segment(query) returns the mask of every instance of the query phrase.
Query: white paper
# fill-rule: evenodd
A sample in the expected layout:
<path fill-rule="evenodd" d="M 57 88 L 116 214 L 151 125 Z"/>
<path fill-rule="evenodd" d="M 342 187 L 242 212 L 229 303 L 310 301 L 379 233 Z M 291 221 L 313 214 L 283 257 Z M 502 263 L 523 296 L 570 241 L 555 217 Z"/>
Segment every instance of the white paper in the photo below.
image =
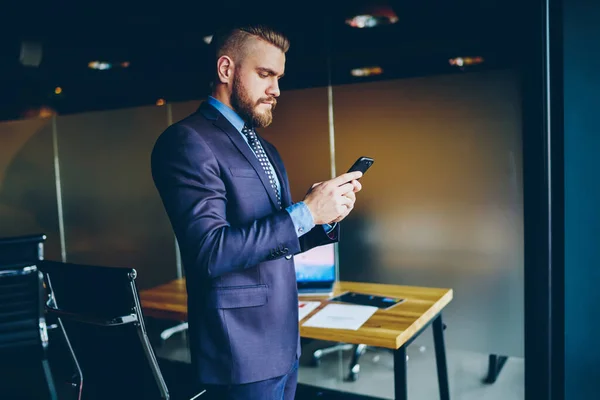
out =
<path fill-rule="evenodd" d="M 309 314 L 321 304 L 319 301 L 299 301 L 299 322 Z"/>
<path fill-rule="evenodd" d="M 357 330 L 377 311 L 378 307 L 369 306 L 334 304 L 329 304 L 317 313 L 302 325 L 306 327 L 329 328 L 338 329 Z"/>

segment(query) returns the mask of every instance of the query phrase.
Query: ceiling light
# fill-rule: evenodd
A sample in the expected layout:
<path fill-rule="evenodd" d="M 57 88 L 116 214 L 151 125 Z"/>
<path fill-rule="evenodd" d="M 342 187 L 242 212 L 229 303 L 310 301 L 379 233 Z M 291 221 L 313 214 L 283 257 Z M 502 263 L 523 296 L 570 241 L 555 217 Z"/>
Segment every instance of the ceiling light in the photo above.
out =
<path fill-rule="evenodd" d="M 129 61 L 125 61 L 117 62 L 113 63 L 105 61 L 99 61 L 95 60 L 88 63 L 88 67 L 91 69 L 100 70 L 106 70 L 110 69 L 114 67 L 128 68 L 130 66 L 130 62 Z"/>
<path fill-rule="evenodd" d="M 203 37 L 203 41 L 207 44 L 210 44 L 212 42 L 213 36 L 214 35 L 210 35 Z"/>
<path fill-rule="evenodd" d="M 350 18 L 346 19 L 345 23 L 354 28 L 370 28 L 382 25 L 389 25 L 398 22 L 398 17 L 395 13 L 392 8 L 386 5 L 371 5 Z"/>
<path fill-rule="evenodd" d="M 156 102 L 156 105 L 159 106 L 163 106 L 167 103 L 166 102 L 163 98 L 159 98 Z"/>
<path fill-rule="evenodd" d="M 484 61 L 483 57 L 477 56 L 475 57 L 458 57 L 449 59 L 449 64 L 453 66 L 456 66 L 461 68 L 467 66 L 475 65 L 483 63 Z"/>
<path fill-rule="evenodd" d="M 60 95 L 62 92 L 62 88 L 60 87 L 56 87 L 54 91 L 54 92 L 56 95 Z"/>
<path fill-rule="evenodd" d="M 367 67 L 352 69 L 351 71 L 351 75 L 357 77 L 363 77 L 368 76 L 379 75 L 383 73 L 383 71 L 381 67 L 375 66 L 371 66 L 373 67 Z"/>
<path fill-rule="evenodd" d="M 92 61 L 88 63 L 88 67 L 92 69 L 101 70 L 107 70 L 112 68 L 112 64 L 107 62 L 96 61 Z"/>

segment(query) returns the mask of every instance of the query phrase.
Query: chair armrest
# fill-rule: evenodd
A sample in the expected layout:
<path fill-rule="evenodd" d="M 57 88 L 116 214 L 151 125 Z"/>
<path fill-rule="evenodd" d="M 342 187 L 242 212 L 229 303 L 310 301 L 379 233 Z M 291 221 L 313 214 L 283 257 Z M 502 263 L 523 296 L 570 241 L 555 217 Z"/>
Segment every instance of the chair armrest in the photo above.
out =
<path fill-rule="evenodd" d="M 47 305 L 46 310 L 60 318 L 61 318 L 83 323 L 101 326 L 112 326 L 128 324 L 138 321 L 137 314 L 130 314 L 108 319 L 102 317 L 83 315 L 66 311 Z"/>
<path fill-rule="evenodd" d="M 198 398 L 204 394 L 206 393 L 206 389 L 203 390 L 188 400 L 194 400 Z"/>

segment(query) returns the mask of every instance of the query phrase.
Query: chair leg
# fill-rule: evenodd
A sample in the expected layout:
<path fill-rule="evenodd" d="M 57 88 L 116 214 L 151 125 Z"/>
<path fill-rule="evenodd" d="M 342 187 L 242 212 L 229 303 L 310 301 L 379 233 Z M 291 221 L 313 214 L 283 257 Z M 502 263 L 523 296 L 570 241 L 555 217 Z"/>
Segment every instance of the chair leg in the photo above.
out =
<path fill-rule="evenodd" d="M 315 366 L 319 366 L 322 356 L 342 350 L 342 351 L 347 350 L 352 350 L 355 345 L 349 344 L 337 344 L 326 348 L 315 350 L 312 355 L 311 365 L 317 367 Z"/>
<path fill-rule="evenodd" d="M 168 328 L 161 332 L 160 336 L 163 343 L 167 340 L 172 336 L 177 333 L 187 331 L 188 329 L 188 325 L 187 321 L 177 325 L 170 328 Z"/>
<path fill-rule="evenodd" d="M 360 371 L 360 367 L 359 360 L 362 354 L 364 354 L 367 348 L 366 344 L 361 344 L 357 345 L 354 345 L 354 347 L 351 362 L 349 368 L 349 373 L 347 379 L 349 381 L 355 381 L 358 379 L 358 375 Z"/>
<path fill-rule="evenodd" d="M 77 371 L 73 377 L 78 376 L 79 380 L 78 384 L 76 384 L 74 378 L 72 381 L 72 386 L 77 388 L 77 400 L 82 400 L 83 382 L 83 375 L 77 358 L 64 328 L 62 321 L 58 318 L 58 324 L 61 330 L 64 339 L 69 351 L 72 360 Z"/>
<path fill-rule="evenodd" d="M 57 400 L 57 395 L 55 386 L 53 378 L 48 361 L 47 359 L 43 359 L 42 362 L 42 367 L 44 372 L 45 378 L 47 384 L 49 396 L 51 400 Z"/>

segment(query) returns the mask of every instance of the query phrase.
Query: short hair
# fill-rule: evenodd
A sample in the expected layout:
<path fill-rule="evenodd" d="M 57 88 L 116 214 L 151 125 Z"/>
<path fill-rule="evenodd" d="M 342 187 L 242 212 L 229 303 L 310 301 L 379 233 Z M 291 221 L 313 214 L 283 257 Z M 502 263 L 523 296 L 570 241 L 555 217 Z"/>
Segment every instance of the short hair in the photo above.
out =
<path fill-rule="evenodd" d="M 213 51 L 212 68 L 215 68 L 217 60 L 224 55 L 229 55 L 236 63 L 240 63 L 246 55 L 244 51 L 246 44 L 253 38 L 258 38 L 276 47 L 286 54 L 289 49 L 290 42 L 287 36 L 282 32 L 271 26 L 260 24 L 247 24 L 222 29 L 214 35 L 211 44 Z M 216 70 L 213 70 L 213 77 L 210 83 L 210 90 L 218 80 Z"/>

